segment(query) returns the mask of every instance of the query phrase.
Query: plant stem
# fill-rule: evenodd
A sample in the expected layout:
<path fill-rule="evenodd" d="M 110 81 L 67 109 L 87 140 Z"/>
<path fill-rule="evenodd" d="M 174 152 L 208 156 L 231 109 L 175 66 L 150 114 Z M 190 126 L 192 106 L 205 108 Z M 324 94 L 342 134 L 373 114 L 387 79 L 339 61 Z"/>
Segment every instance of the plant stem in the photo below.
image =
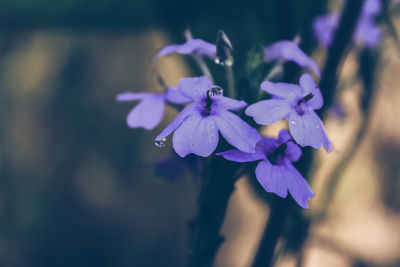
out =
<path fill-rule="evenodd" d="M 227 87 L 227 92 L 226 96 L 228 97 L 235 98 L 236 94 L 235 90 L 234 77 L 233 71 L 232 69 L 232 65 L 224 65 L 226 75 Z"/>
<path fill-rule="evenodd" d="M 213 77 L 209 69 L 204 61 L 200 56 L 193 54 L 192 53 L 192 57 L 197 64 L 200 68 L 203 74 L 209 77 L 212 82 L 213 84 L 214 82 Z"/>
<path fill-rule="evenodd" d="M 344 59 L 347 55 L 347 51 L 353 39 L 353 34 L 361 12 L 364 0 L 348 0 L 344 8 L 339 24 L 339 26 L 334 36 L 332 45 L 329 47 L 326 61 L 319 87 L 320 87 L 324 98 L 324 106 L 317 112 L 322 116 L 333 103 L 338 79 L 338 72 Z"/>
<path fill-rule="evenodd" d="M 207 267 L 212 266 L 219 247 L 224 239 L 220 234 L 220 231 L 224 221 L 226 211 L 230 196 L 234 189 L 234 184 L 238 177 L 237 172 L 239 165 L 225 160 L 221 157 L 214 156 L 206 161 L 205 169 L 202 178 L 202 183 L 198 199 L 198 211 L 196 217 L 189 225 L 190 229 L 188 259 L 188 266 L 193 267 Z"/>
<path fill-rule="evenodd" d="M 270 216 L 264 233 L 259 245 L 258 251 L 255 258 L 252 267 L 259 267 L 272 266 L 273 263 L 274 253 L 276 249 L 276 245 L 281 237 L 281 233 L 283 230 L 284 222 L 289 212 L 288 203 L 286 200 L 276 198 L 271 210 Z"/>

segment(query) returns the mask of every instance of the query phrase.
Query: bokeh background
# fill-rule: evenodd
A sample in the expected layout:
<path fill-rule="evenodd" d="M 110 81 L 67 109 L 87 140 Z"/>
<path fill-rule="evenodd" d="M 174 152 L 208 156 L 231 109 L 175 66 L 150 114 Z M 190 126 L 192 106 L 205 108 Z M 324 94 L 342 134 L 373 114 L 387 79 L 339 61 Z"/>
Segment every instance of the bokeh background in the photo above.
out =
<path fill-rule="evenodd" d="M 153 131 L 128 128 L 124 120 L 134 103 L 117 103 L 114 96 L 123 91 L 162 91 L 152 70 L 157 69 L 172 86 L 183 76 L 198 75 L 199 71 L 189 59 L 181 56 L 168 57 L 152 65 L 151 60 L 158 49 L 167 44 L 184 42 L 183 31 L 189 26 L 194 36 L 213 42 L 219 29 L 224 29 L 233 43 L 236 76 L 243 72 L 245 55 L 253 44 L 268 44 L 280 39 L 293 39 L 296 34 L 302 34 L 302 47 L 320 63 L 324 62 L 324 49 L 316 46 L 312 31 L 312 22 L 315 16 L 326 13 L 333 3 L 320 0 L 199 1 L 195 2 L 151 0 L 144 1 L 2 0 L 0 4 L 0 266 L 51 266 L 184 266 L 188 233 L 187 222 L 195 215 L 198 183 L 183 165 L 175 177 L 163 178 L 156 169 L 156 162 L 174 157 L 169 144 L 161 149 L 154 145 L 153 139 L 173 117 L 176 111 L 168 108 L 163 123 Z M 335 152 L 318 152 L 314 175 L 309 178 L 316 194 L 306 215 L 313 219 L 309 237 L 303 249 L 303 266 L 400 266 L 400 126 L 398 117 L 400 98 L 400 50 L 384 24 L 381 25 L 386 36 L 380 49 L 381 55 L 376 74 L 376 93 L 364 137 L 354 154 L 343 165 L 342 160 L 349 153 L 362 120 L 358 99 L 363 90 L 356 76 L 358 60 L 355 49 L 351 51 L 343 65 L 338 100 L 344 108 L 344 118 L 331 111 L 326 122 L 327 131 L 335 145 Z M 247 176 L 238 180 L 230 202 L 223 230 L 226 239 L 217 256 L 216 266 L 249 266 L 268 218 L 269 208 Z M 323 200 L 331 185 L 332 173 L 340 167 L 339 178 L 332 197 L 326 206 Z M 277 266 L 295 266 L 297 260 L 289 255 L 278 260 Z M 393 15 L 394 29 L 400 33 L 400 20 Z M 269 127 L 265 133 L 276 135 L 280 127 Z M 222 71 L 213 67 L 218 75 Z"/>

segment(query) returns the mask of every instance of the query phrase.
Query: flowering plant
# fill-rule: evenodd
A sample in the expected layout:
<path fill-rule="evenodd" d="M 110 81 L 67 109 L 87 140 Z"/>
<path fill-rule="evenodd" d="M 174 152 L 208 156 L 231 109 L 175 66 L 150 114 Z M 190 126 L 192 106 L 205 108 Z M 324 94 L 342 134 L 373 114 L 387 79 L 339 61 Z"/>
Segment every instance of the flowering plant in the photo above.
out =
<path fill-rule="evenodd" d="M 284 203 L 295 203 L 304 210 L 309 208 L 308 201 L 315 196 L 307 181 L 312 149 L 332 151 L 334 146 L 325 130 L 322 119 L 325 112 L 333 103 L 336 73 L 340 60 L 344 55 L 347 47 L 353 40 L 368 47 L 375 47 L 379 44 L 380 32 L 373 18 L 382 10 L 378 0 L 359 0 L 353 5 L 346 5 L 341 16 L 337 13 L 317 18 L 314 27 L 317 39 L 335 53 L 328 54 L 323 72 L 315 60 L 301 48 L 299 36 L 293 40 L 280 40 L 266 46 L 255 46 L 248 55 L 248 60 L 246 64 L 247 76 L 241 83 L 234 79 L 233 72 L 234 61 L 233 47 L 227 35 L 222 31 L 218 32 L 215 44 L 199 39 L 193 39 L 189 33 L 185 43 L 165 46 L 158 51 L 152 61 L 174 54 L 181 54 L 191 56 L 203 72 L 201 76 L 181 78 L 176 86 L 163 83 L 164 93 L 122 93 L 117 96 L 117 101 L 142 101 L 128 114 L 127 121 L 129 127 L 135 128 L 140 127 L 150 130 L 155 128 L 163 118 L 164 108 L 167 103 L 178 110 L 178 115 L 154 138 L 156 146 L 165 148 L 167 139 L 172 133 L 172 146 L 177 155 L 183 158 L 195 155 L 200 166 L 197 170 L 202 178 L 197 215 L 190 225 L 189 262 L 191 266 L 210 266 L 222 239 L 219 235 L 230 194 L 233 190 L 235 181 L 244 174 L 254 177 L 265 191 L 283 199 L 290 195 L 294 201 L 290 200 Z M 265 127 L 284 119 L 286 125 L 277 136 L 265 136 L 264 131 Z M 221 80 L 215 81 L 208 64 L 218 64 L 225 72 L 225 81 Z M 288 61 L 297 70 L 291 73 L 291 78 L 283 79 Z M 302 155 L 308 163 L 302 165 L 295 162 L 302 161 Z M 273 212 L 269 220 L 274 221 Z M 359 16 L 349 16 L 357 12 Z M 255 264 L 259 261 L 256 255 Z M 365 33 L 372 32 L 373 36 Z"/>

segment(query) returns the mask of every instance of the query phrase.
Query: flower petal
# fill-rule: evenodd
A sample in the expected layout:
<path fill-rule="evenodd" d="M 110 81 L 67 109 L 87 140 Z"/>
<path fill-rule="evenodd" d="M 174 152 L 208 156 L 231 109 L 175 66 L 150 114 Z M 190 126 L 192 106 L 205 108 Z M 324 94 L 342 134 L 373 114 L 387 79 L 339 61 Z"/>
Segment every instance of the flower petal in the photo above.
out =
<path fill-rule="evenodd" d="M 259 124 L 263 125 L 267 125 L 272 124 L 279 120 L 284 118 L 290 113 L 291 109 L 290 104 L 288 100 L 280 99 L 270 99 L 268 100 L 263 100 L 251 105 L 246 109 L 245 114 L 252 117 Z"/>
<path fill-rule="evenodd" d="M 247 104 L 245 101 L 241 101 L 226 97 L 222 96 L 218 96 L 213 98 L 217 105 L 222 108 L 224 109 L 231 110 L 235 110 L 233 111 L 239 110 L 247 106 Z"/>
<path fill-rule="evenodd" d="M 284 143 L 285 143 L 292 139 L 292 137 L 289 132 L 285 129 L 282 129 L 279 133 L 279 137 L 278 139 L 281 144 Z"/>
<path fill-rule="evenodd" d="M 265 81 L 261 84 L 261 88 L 268 93 L 274 96 L 285 99 L 289 100 L 293 100 L 297 98 L 302 97 L 302 90 L 298 85 L 286 83 L 275 83 L 267 81 Z"/>
<path fill-rule="evenodd" d="M 190 104 L 184 108 L 175 118 L 156 138 L 155 140 L 157 141 L 161 140 L 165 138 L 181 125 L 188 117 L 198 112 L 196 110 L 194 104 Z"/>
<path fill-rule="evenodd" d="M 354 37 L 356 41 L 360 44 L 363 44 L 369 47 L 376 47 L 380 42 L 382 38 L 381 39 L 382 36 L 380 28 L 376 25 L 374 17 L 370 16 L 363 16 L 360 20 L 355 31 Z"/>
<path fill-rule="evenodd" d="M 203 76 L 199 77 L 181 78 L 178 84 L 178 90 L 185 96 L 193 100 L 198 101 L 206 97 L 207 92 L 212 86 L 211 80 L 206 76 Z"/>
<path fill-rule="evenodd" d="M 231 161 L 240 162 L 250 162 L 265 159 L 265 153 L 261 150 L 256 148 L 255 153 L 249 153 L 243 152 L 239 150 L 231 150 L 223 152 L 217 153 L 215 154 L 218 156 L 222 156 L 226 159 Z"/>
<path fill-rule="evenodd" d="M 179 156 L 184 157 L 191 153 L 195 154 L 199 156 L 206 157 L 210 155 L 217 147 L 219 137 L 217 128 L 212 117 L 207 117 L 203 118 L 200 114 L 194 114 L 185 120 L 182 124 L 175 132 L 173 136 L 173 145 L 176 152 Z"/>
<path fill-rule="evenodd" d="M 262 138 L 257 144 L 257 146 L 261 148 L 262 150 L 263 151 L 267 153 L 275 149 L 279 146 L 279 143 L 277 139 L 266 137 L 262 137 Z"/>
<path fill-rule="evenodd" d="M 322 122 L 314 111 L 310 110 L 306 110 L 303 115 L 299 115 L 295 112 L 291 112 L 288 119 L 289 123 L 290 132 L 294 139 L 299 145 L 304 146 L 311 146 L 316 149 L 320 149 L 323 143 L 328 153 L 332 150 L 332 145 L 325 132 Z"/>
<path fill-rule="evenodd" d="M 292 142 L 288 142 L 290 143 L 287 143 L 287 147 L 285 151 L 285 157 L 289 159 L 291 162 L 295 162 L 298 161 L 302 154 L 301 148 L 299 146 Z"/>
<path fill-rule="evenodd" d="M 124 93 L 119 94 L 116 96 L 116 100 L 121 102 L 124 101 L 128 101 L 141 100 L 145 98 L 149 97 L 157 94 L 149 93 L 138 93 L 126 92 Z"/>
<path fill-rule="evenodd" d="M 333 40 L 333 34 L 336 29 L 338 25 L 340 16 L 338 12 L 335 12 L 324 16 L 320 16 L 315 19 L 313 26 L 314 31 L 316 38 L 319 42 L 320 43 L 326 46 L 330 46 Z"/>
<path fill-rule="evenodd" d="M 314 89 L 318 87 L 317 86 L 314 80 L 310 74 L 306 73 L 305 73 L 301 75 L 299 82 L 300 86 L 303 90 L 303 91 L 302 95 L 305 96 L 313 92 Z"/>
<path fill-rule="evenodd" d="M 224 138 L 232 145 L 244 152 L 253 153 L 255 152 L 255 145 L 261 138 L 256 129 L 251 127 L 244 121 L 239 117 L 230 112 L 223 109 L 218 109 L 217 115 L 211 116 L 213 117 L 218 128 Z"/>
<path fill-rule="evenodd" d="M 308 200 L 309 200 L 315 196 L 305 179 L 289 161 L 286 161 L 283 166 L 286 168 L 285 173 L 285 178 L 288 189 L 290 193 L 293 198 L 302 208 L 307 209 L 310 207 L 307 204 Z"/>
<path fill-rule="evenodd" d="M 258 181 L 267 192 L 271 192 L 285 199 L 287 195 L 287 186 L 283 171 L 282 170 L 282 166 L 278 165 L 273 165 L 267 161 L 261 161 L 257 166 L 255 171 L 256 175 Z"/>
<path fill-rule="evenodd" d="M 216 46 L 203 40 L 199 39 L 192 39 L 190 40 L 189 40 L 183 44 L 176 44 L 167 46 L 159 50 L 159 51 L 155 56 L 153 60 L 155 60 L 163 56 L 168 55 L 173 53 L 186 54 L 196 54 L 200 56 L 207 56 L 211 58 L 214 58 L 216 53 Z"/>
<path fill-rule="evenodd" d="M 321 93 L 314 80 L 308 73 L 304 74 L 300 77 L 300 85 L 303 90 L 303 96 L 310 94 L 314 95 L 313 96 L 313 97 L 307 101 L 307 106 L 312 108 L 313 109 L 318 109 L 322 107 L 323 103 L 323 98 Z"/>
<path fill-rule="evenodd" d="M 165 94 L 165 99 L 169 102 L 175 104 L 183 104 L 191 101 L 191 99 L 182 94 L 181 91 L 176 88 L 169 87 L 171 88 L 168 88 Z"/>
<path fill-rule="evenodd" d="M 135 107 L 132 110 L 127 117 L 127 124 L 132 128 L 136 128 L 140 127 L 144 128 L 148 130 L 155 128 L 160 122 L 162 118 L 164 111 L 164 99 L 163 95 L 150 95 L 145 98 Z"/>
<path fill-rule="evenodd" d="M 320 76 L 320 69 L 317 63 L 311 58 L 304 53 L 295 42 L 286 40 L 282 40 L 284 41 L 279 41 L 273 44 L 266 47 L 265 50 L 265 61 L 281 60 L 283 59 L 288 61 L 292 61 L 298 64 L 299 66 L 307 68 L 314 72 L 316 75 Z"/>
<path fill-rule="evenodd" d="M 372 16 L 373 15 L 377 15 L 381 12 L 382 8 L 382 5 L 380 0 L 366 0 L 363 5 L 363 9 L 362 12 L 366 15 Z"/>

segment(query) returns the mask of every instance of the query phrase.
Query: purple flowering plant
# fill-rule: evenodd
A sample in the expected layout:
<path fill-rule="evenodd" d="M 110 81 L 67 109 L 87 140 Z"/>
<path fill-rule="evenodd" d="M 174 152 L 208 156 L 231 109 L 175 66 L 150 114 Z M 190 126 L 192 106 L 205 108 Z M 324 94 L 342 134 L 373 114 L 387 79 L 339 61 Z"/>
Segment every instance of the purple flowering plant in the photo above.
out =
<path fill-rule="evenodd" d="M 271 192 L 283 198 L 287 196 L 287 189 L 301 207 L 308 208 L 307 201 L 314 195 L 306 182 L 290 163 L 299 159 L 301 152 L 300 146 L 311 146 L 320 150 L 322 143 L 329 152 L 332 146 L 326 134 L 321 121 L 314 111 L 323 105 L 322 96 L 310 74 L 303 74 L 300 79 L 300 85 L 263 81 L 259 86 L 265 91 L 271 94 L 272 98 L 253 103 L 249 106 L 245 101 L 225 96 L 221 86 L 214 85 L 209 76 L 191 77 L 182 77 L 176 87 L 165 86 L 165 93 L 122 93 L 117 96 L 117 101 L 141 101 L 129 114 L 127 118 L 128 125 L 133 128 L 140 127 L 150 130 L 155 128 L 162 120 L 165 104 L 185 104 L 178 114 L 155 139 L 156 146 L 165 147 L 166 138 L 173 133 L 172 141 L 175 152 L 182 157 L 192 154 L 202 157 L 208 157 L 216 151 L 221 135 L 226 143 L 237 150 L 217 153 L 232 161 L 244 162 L 243 158 L 237 157 L 231 157 L 232 153 L 236 155 L 244 155 L 248 158 L 264 159 L 256 170 L 258 180 L 267 192 Z M 189 38 L 184 44 L 170 45 L 159 50 L 154 59 L 176 53 L 214 59 L 216 63 L 228 68 L 232 66 L 232 45 L 224 32 L 220 31 L 215 45 L 202 40 Z M 318 78 L 321 72 L 318 64 L 301 50 L 297 43 L 283 40 L 273 43 L 263 49 L 263 61 L 278 64 L 287 61 L 292 61 L 305 70 L 312 71 Z M 289 127 L 292 138 L 287 131 L 282 131 L 279 141 L 266 137 L 261 137 L 257 130 L 262 125 L 271 124 L 284 118 L 289 121 Z M 277 159 L 272 161 L 267 155 L 280 141 L 286 148 L 276 155 Z M 252 116 L 259 126 L 251 127 L 248 122 Z M 272 166 L 273 171 L 267 174 L 268 170 L 268 166 Z M 304 186 L 292 187 L 300 183 Z M 241 115 L 233 113 L 242 111 Z M 297 155 L 290 156 L 292 152 Z M 259 158 L 262 153 L 263 157 Z"/>
<path fill-rule="evenodd" d="M 236 181 L 242 176 L 255 177 L 260 188 L 268 194 L 272 211 L 279 210 L 279 203 L 295 203 L 297 210 L 307 209 L 314 194 L 308 182 L 313 150 L 320 150 L 323 146 L 328 153 L 334 149 L 322 122 L 324 113 L 332 104 L 334 84 L 325 82 L 334 80 L 340 61 L 328 61 L 322 72 L 318 63 L 301 48 L 300 37 L 293 40 L 279 40 L 268 45 L 255 45 L 248 54 L 242 79 L 234 79 L 233 65 L 234 61 L 233 46 L 224 31 L 218 32 L 215 44 L 191 36 L 190 32 L 186 31 L 186 41 L 161 48 L 153 58 L 153 62 L 167 56 L 179 54 L 191 57 L 201 70 L 201 74 L 194 77 L 182 77 L 176 86 L 163 83 L 164 93 L 141 93 L 125 92 L 117 96 L 118 101 L 140 101 L 127 116 L 128 127 L 152 130 L 158 126 L 163 118 L 165 104 L 176 108 L 178 113 L 163 129 L 157 131 L 154 141 L 157 147 L 165 147 L 167 139 L 172 134 L 172 147 L 178 156 L 188 160 L 180 165 L 176 162 L 177 156 L 162 162 L 163 168 L 178 176 L 175 168 L 182 168 L 190 160 L 190 167 L 201 179 L 198 200 L 198 210 L 194 220 L 190 223 L 189 266 L 212 266 L 215 254 L 223 240 L 219 233 L 222 226 L 228 202 Z M 347 41 L 356 40 L 372 47 L 379 43 L 381 33 L 375 22 L 375 17 L 381 11 L 380 0 L 358 0 L 351 8 L 360 8 L 360 18 L 348 16 L 353 30 Z M 314 30 L 319 41 L 327 46 L 333 45 L 336 36 L 341 14 L 337 12 L 315 19 Z M 279 136 L 263 136 L 264 128 L 283 120 L 287 126 L 280 130 Z M 213 79 L 218 76 L 212 73 L 209 64 L 216 64 L 225 74 L 224 79 Z M 271 260 L 277 240 L 270 240 L 266 237 L 260 243 L 260 252 L 264 242 L 274 242 L 269 259 Z M 343 57 L 346 46 L 337 46 L 336 57 Z M 296 71 L 287 72 L 287 62 L 296 67 Z M 270 220 L 277 220 L 272 213 Z M 302 162 L 302 155 L 307 163 Z M 256 255 L 255 264 L 259 261 Z"/>

